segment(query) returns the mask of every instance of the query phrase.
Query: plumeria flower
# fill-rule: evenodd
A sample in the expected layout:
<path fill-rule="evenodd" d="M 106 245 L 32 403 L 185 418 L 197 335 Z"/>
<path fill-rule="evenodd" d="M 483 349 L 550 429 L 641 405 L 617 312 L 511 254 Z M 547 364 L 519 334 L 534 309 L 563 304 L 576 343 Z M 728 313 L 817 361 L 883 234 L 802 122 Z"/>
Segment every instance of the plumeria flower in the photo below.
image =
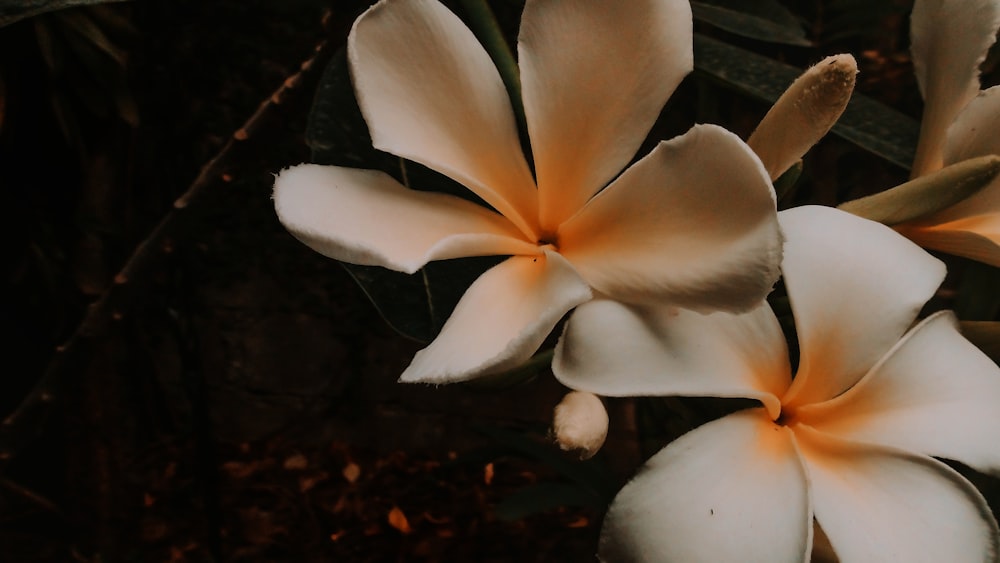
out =
<path fill-rule="evenodd" d="M 842 562 L 904 561 L 953 562 L 997 561 L 998 529 L 984 498 L 966 479 L 935 457 L 956 460 L 982 471 L 1000 472 L 1000 368 L 959 334 L 953 314 L 940 311 L 913 325 L 919 311 L 946 275 L 943 264 L 888 227 L 827 207 L 801 207 L 778 213 L 787 240 L 781 267 L 797 330 L 799 360 L 793 379 L 786 339 L 773 312 L 766 304 L 742 316 L 723 313 L 699 315 L 678 309 L 639 307 L 599 299 L 580 306 L 567 323 L 552 366 L 558 378 L 569 387 L 605 396 L 713 396 L 757 399 L 761 406 L 736 412 L 688 432 L 652 457 L 612 503 L 603 525 L 600 554 L 605 561 L 712 561 L 799 562 L 809 560 L 814 541 L 814 520 Z"/>
<path fill-rule="evenodd" d="M 462 380 L 511 368 L 527 360 L 567 312 L 596 295 L 628 303 L 670 303 L 700 311 L 749 309 L 763 298 L 777 279 L 781 242 L 772 187 L 760 161 L 738 137 L 718 127 L 703 124 L 659 146 L 627 168 L 668 97 L 692 67 L 692 16 L 687 0 L 633 0 L 628 2 L 527 0 L 517 46 L 533 169 L 522 151 L 512 106 L 498 72 L 483 47 L 455 15 L 434 0 L 382 0 L 357 19 L 348 39 L 348 57 L 355 91 L 376 148 L 421 163 L 463 184 L 491 207 L 444 194 L 412 190 L 382 172 L 305 164 L 283 171 L 275 181 L 274 200 L 279 219 L 293 235 L 318 252 L 337 260 L 413 273 L 432 260 L 491 255 L 510 255 L 471 284 L 435 340 L 417 355 L 400 380 L 439 383 Z"/>
<path fill-rule="evenodd" d="M 1000 86 L 980 91 L 979 68 L 1000 27 L 1000 0 L 916 0 L 911 17 L 912 56 L 917 79 L 925 103 L 917 151 L 912 171 L 914 177 L 928 174 L 948 165 L 974 157 L 1000 153 Z M 901 233 L 925 247 L 969 258 L 1000 267 L 1000 178 L 968 198 L 939 212 L 895 226 Z"/>

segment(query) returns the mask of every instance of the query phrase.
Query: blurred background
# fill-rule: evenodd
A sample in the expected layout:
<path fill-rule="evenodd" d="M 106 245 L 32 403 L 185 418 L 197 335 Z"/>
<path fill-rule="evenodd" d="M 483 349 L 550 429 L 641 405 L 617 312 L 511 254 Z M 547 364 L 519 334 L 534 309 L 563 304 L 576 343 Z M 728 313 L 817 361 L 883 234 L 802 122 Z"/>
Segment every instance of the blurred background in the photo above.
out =
<path fill-rule="evenodd" d="M 187 0 L 127 2 L 2 0 L 0 6 L 0 186 L 3 191 L 1 343 L 7 359 L 0 384 L 0 560 L 17 562 L 418 561 L 565 561 L 593 559 L 603 508 L 640 462 L 668 440 L 733 406 L 714 401 L 672 400 L 666 408 L 649 409 L 629 400 L 610 401 L 612 432 L 607 449 L 585 464 L 559 452 L 545 436 L 552 409 L 565 392 L 545 371 L 518 386 L 405 386 L 394 382 L 421 344 L 392 330 L 344 268 L 299 244 L 277 223 L 269 195 L 275 172 L 312 158 L 305 134 L 316 88 L 338 77 L 322 72 L 340 53 L 354 18 L 371 3 L 363 0 Z M 802 42 L 763 40 L 699 20 L 695 29 L 704 36 L 800 69 L 839 51 L 853 53 L 861 68 L 857 91 L 896 110 L 914 126 L 921 108 L 908 53 L 908 0 L 759 1 L 740 3 L 764 11 L 776 4 L 795 15 Z M 783 204 L 832 204 L 899 184 L 909 176 L 905 168 L 832 134 L 808 155 L 795 190 Z M 759 96 L 700 67 L 671 98 L 643 150 L 700 122 L 720 123 L 746 138 L 770 106 Z M 976 282 L 995 295 L 996 269 L 953 260 L 950 287 Z M 955 303 L 946 289 L 938 298 L 969 320 L 997 320 L 997 299 Z M 512 42 L 523 1 L 493 0 L 489 4 Z M 996 52 L 984 64 L 984 87 L 998 83 Z M 785 78 L 763 76 L 763 85 L 782 92 Z M 992 500 L 997 483 L 972 475 Z M 462 2 L 444 2 L 462 16 Z"/>

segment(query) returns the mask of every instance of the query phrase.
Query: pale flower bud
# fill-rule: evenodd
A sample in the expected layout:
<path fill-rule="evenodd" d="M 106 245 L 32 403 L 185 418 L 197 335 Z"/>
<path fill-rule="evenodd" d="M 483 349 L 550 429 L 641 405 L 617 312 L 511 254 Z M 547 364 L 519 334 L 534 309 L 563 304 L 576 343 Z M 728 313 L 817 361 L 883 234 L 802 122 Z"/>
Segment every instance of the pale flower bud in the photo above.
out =
<path fill-rule="evenodd" d="M 855 59 L 849 53 L 828 57 L 811 67 L 786 90 L 763 119 L 747 142 L 762 161 L 772 180 L 776 179 L 796 162 L 820 139 L 825 135 L 844 111 L 853 91 L 858 70 Z"/>
<path fill-rule="evenodd" d="M 562 450 L 567 451 L 573 450 L 579 452 L 582 460 L 590 458 L 601 448 L 607 436 L 609 421 L 607 412 L 600 398 L 590 393 L 574 391 L 565 396 L 555 408 L 554 412 L 553 431 L 557 442 Z"/>

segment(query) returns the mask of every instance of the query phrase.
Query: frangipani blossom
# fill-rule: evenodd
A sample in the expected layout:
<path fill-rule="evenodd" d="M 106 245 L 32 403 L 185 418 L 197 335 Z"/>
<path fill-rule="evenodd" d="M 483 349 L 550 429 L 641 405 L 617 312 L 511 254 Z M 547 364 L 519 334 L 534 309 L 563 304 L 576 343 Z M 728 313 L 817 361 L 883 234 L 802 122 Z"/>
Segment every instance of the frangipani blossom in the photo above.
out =
<path fill-rule="evenodd" d="M 600 555 L 605 561 L 707 561 L 802 562 L 810 559 L 816 520 L 841 562 L 905 561 L 960 562 L 997 561 L 998 529 L 985 500 L 969 482 L 935 457 L 957 460 L 982 471 L 1000 472 L 1000 368 L 958 333 L 954 316 L 947 312 L 936 313 L 913 326 L 917 314 L 945 276 L 944 264 L 885 226 L 825 207 L 801 207 L 778 213 L 786 238 L 782 271 L 795 319 L 800 355 L 793 379 L 786 341 L 775 315 L 766 304 L 744 315 L 717 313 L 708 315 L 595 300 L 579 307 L 567 324 L 552 367 L 559 379 L 572 388 L 607 396 L 677 395 L 754 398 L 762 404 L 705 424 L 674 441 L 650 459 L 613 502 L 603 525 Z"/>
<path fill-rule="evenodd" d="M 920 136 L 912 172 L 915 178 L 969 158 L 1000 153 L 1000 86 L 980 92 L 979 68 L 1000 27 L 1000 0 L 916 0 L 911 18 L 912 55 L 918 84 L 925 100 Z M 922 246 L 969 258 L 1000 267 L 1000 178 L 970 197 L 937 213 L 898 225 L 897 230 Z"/>
<path fill-rule="evenodd" d="M 498 72 L 482 46 L 456 16 L 434 0 L 382 0 L 357 19 L 348 39 L 348 57 L 356 94 L 376 148 L 416 161 L 459 181 L 493 208 L 448 195 L 411 190 L 381 172 L 304 164 L 281 172 L 273 195 L 278 216 L 291 233 L 313 249 L 334 259 L 413 273 L 429 261 L 482 255 L 511 255 L 469 287 L 435 341 L 417 355 L 400 380 L 439 383 L 462 380 L 514 367 L 529 358 L 556 324 L 571 309 L 597 295 L 629 303 L 669 303 L 697 310 L 746 310 L 762 300 L 777 278 L 781 244 L 773 191 L 761 162 L 736 135 L 707 124 L 660 145 L 625 171 L 668 97 L 692 67 L 692 17 L 687 0 L 633 0 L 628 2 L 527 0 L 522 18 L 518 49 L 524 105 L 535 175 L 520 147 L 514 112 Z"/>

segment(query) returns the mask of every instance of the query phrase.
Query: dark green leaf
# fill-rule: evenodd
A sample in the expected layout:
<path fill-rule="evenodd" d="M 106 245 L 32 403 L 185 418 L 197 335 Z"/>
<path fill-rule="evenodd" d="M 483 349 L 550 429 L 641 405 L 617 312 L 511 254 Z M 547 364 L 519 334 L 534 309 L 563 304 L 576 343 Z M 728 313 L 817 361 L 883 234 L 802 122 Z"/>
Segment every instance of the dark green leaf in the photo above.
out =
<path fill-rule="evenodd" d="M 804 30 L 797 21 L 790 25 L 773 21 L 744 11 L 702 2 L 690 2 L 694 18 L 726 31 L 749 38 L 768 42 L 804 46 L 809 46 L 813 44 L 806 38 Z"/>
<path fill-rule="evenodd" d="M 776 101 L 784 91 L 803 71 L 797 68 L 696 33 L 694 39 L 695 69 L 730 88 L 769 103 Z M 832 132 L 866 150 L 907 169 L 911 166 L 919 131 L 919 124 L 913 119 L 876 101 L 856 93 L 841 118 L 833 128 Z"/>
<path fill-rule="evenodd" d="M 593 496 L 606 506 L 615 494 L 614 484 L 615 480 L 598 458 L 582 461 L 570 459 L 553 443 L 543 444 L 530 435 L 492 425 L 476 425 L 472 429 L 524 456 L 541 462 Z"/>
<path fill-rule="evenodd" d="M 44 13 L 76 6 L 103 4 L 127 0 L 0 0 L 0 27 L 7 26 L 17 21 Z"/>
<path fill-rule="evenodd" d="M 1000 314 L 1000 290 L 1000 269 L 983 263 L 970 261 L 962 273 L 958 296 L 955 306 L 955 312 L 963 321 L 994 321 Z"/>
<path fill-rule="evenodd" d="M 607 505 L 588 491 L 574 484 L 558 482 L 541 482 L 526 487 L 512 494 L 499 503 L 494 510 L 495 514 L 500 520 L 512 521 L 562 507 L 577 507 L 588 506 L 603 510 Z"/>
<path fill-rule="evenodd" d="M 960 325 L 961 331 L 966 338 L 980 349 L 996 363 L 1000 365 L 1000 322 L 980 321 L 961 321 Z"/>

